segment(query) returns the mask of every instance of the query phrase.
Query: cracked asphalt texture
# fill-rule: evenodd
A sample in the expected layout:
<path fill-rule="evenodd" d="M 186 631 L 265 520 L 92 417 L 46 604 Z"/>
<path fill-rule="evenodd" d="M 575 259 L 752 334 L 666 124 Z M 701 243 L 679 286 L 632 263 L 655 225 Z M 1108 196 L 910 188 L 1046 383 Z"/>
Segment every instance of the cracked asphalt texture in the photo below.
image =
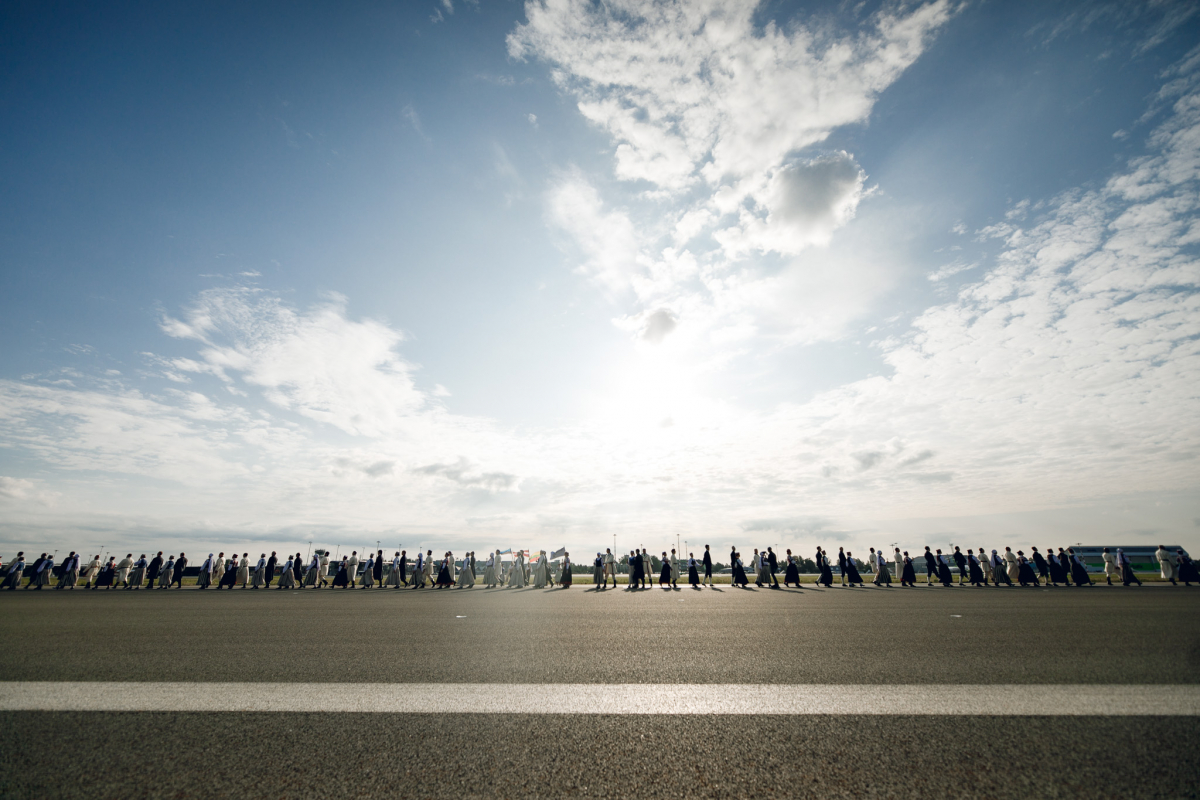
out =
<path fill-rule="evenodd" d="M 3 592 L 0 598 L 0 680 L 610 683 L 799 683 L 850 684 L 951 683 L 1200 683 L 1200 588 L 989 589 L 950 588 L 772 591 L 742 591 L 726 586 L 714 591 L 563 591 L 341 591 Z M 756 715 L 693 717 L 432 715 L 320 713 L 320 698 L 296 694 L 296 713 L 238 714 L 236 697 L 213 696 L 213 713 L 0 712 L 0 794 L 5 797 L 534 797 L 643 795 L 657 797 L 1191 797 L 1200 792 L 1200 726 L 1194 717 L 772 717 Z M 529 698 L 541 708 L 554 708 L 552 686 Z M 886 691 L 861 691 L 862 704 L 887 704 Z M 986 715 L 989 694 L 982 689 L 975 710 Z M 638 701 L 613 691 L 612 706 Z"/>

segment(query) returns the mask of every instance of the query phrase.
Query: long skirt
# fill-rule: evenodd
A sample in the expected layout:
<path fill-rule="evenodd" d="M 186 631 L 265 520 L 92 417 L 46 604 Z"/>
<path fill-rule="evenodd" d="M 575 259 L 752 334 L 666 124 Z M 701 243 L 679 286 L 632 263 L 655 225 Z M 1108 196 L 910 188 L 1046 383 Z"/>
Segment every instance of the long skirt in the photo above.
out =
<path fill-rule="evenodd" d="M 293 571 L 291 570 L 285 569 L 282 573 L 277 583 L 277 589 L 288 589 L 295 588 L 296 583 Z"/>
<path fill-rule="evenodd" d="M 969 582 L 973 584 L 979 584 L 983 583 L 983 576 L 981 568 L 978 564 L 971 563 L 968 567 L 969 578 Z"/>
<path fill-rule="evenodd" d="M 1061 566 L 1053 556 L 1048 560 L 1049 578 L 1050 582 L 1056 584 L 1058 583 L 1069 582 Z"/>
<path fill-rule="evenodd" d="M 525 586 L 524 573 L 524 569 L 515 563 L 509 567 L 507 586 L 514 588 L 522 588 Z"/>
<path fill-rule="evenodd" d="M 886 564 L 878 566 L 878 571 L 876 579 L 876 583 L 886 585 L 890 585 L 892 582 L 891 576 Z"/>
<path fill-rule="evenodd" d="M 235 569 L 226 569 L 224 574 L 221 578 L 219 583 L 218 588 L 226 587 L 227 586 L 231 588 L 234 586 L 236 579 L 237 573 Z"/>
<path fill-rule="evenodd" d="M 952 583 L 952 576 L 948 565 L 944 564 L 938 564 L 938 580 L 945 586 L 950 586 Z"/>
<path fill-rule="evenodd" d="M 993 567 L 993 577 L 997 586 L 1002 582 L 1008 585 L 1012 585 L 1006 570 L 1002 567 Z"/>
<path fill-rule="evenodd" d="M 697 566 L 688 566 L 688 580 L 690 585 L 694 586 L 698 586 L 700 582 Z"/>
<path fill-rule="evenodd" d="M 915 584 L 915 570 L 911 562 L 908 562 L 904 564 L 901 576 L 902 583 Z"/>
<path fill-rule="evenodd" d="M 1092 581 L 1085 568 L 1077 563 L 1072 563 L 1072 576 L 1076 584 L 1080 586 L 1091 585 Z"/>
<path fill-rule="evenodd" d="M 114 585 L 115 571 L 112 569 L 101 568 L 97 580 L 96 586 L 104 586 L 109 587 Z"/>
<path fill-rule="evenodd" d="M 475 577 L 471 569 L 465 568 L 460 571 L 456 584 L 457 588 L 472 588 L 475 584 Z"/>
<path fill-rule="evenodd" d="M 265 577 L 265 566 L 262 568 L 256 568 L 251 583 L 253 587 L 257 588 L 264 585 Z"/>
<path fill-rule="evenodd" d="M 360 579 L 360 585 L 367 588 L 371 588 L 374 584 L 374 579 L 372 569 L 366 569 L 363 573 Z"/>
<path fill-rule="evenodd" d="M 497 572 L 494 564 L 485 567 L 483 582 L 487 587 L 493 587 L 498 583 Z"/>
<path fill-rule="evenodd" d="M 332 586 L 335 587 L 344 587 L 348 586 L 348 579 L 347 572 L 343 569 L 339 569 L 333 581 Z"/>
<path fill-rule="evenodd" d="M 449 568 L 443 565 L 439 571 L 437 579 L 435 583 L 435 587 L 449 587 L 454 585 L 454 583 L 450 577 Z"/>
<path fill-rule="evenodd" d="M 78 580 L 78 572 L 74 569 L 69 570 L 65 570 L 58 583 L 58 588 L 74 588 Z"/>
<path fill-rule="evenodd" d="M 644 580 L 645 574 L 643 565 L 637 562 L 633 568 L 633 572 L 630 581 L 630 587 L 639 584 Z"/>
<path fill-rule="evenodd" d="M 1125 585 L 1129 585 L 1131 583 L 1138 583 L 1140 586 L 1140 581 L 1135 575 L 1131 564 L 1124 564 L 1122 567 L 1122 580 Z"/>
<path fill-rule="evenodd" d="M 1200 582 L 1200 573 L 1197 569 L 1194 562 L 1189 557 L 1181 557 L 1177 566 L 1178 580 L 1188 583 L 1195 582 Z"/>
<path fill-rule="evenodd" d="M 172 582 L 174 567 L 164 567 L 160 572 L 158 580 L 158 586 L 161 588 L 165 588 L 170 586 Z"/>
<path fill-rule="evenodd" d="M 819 583 L 826 586 L 827 588 L 832 586 L 833 580 L 832 575 L 832 571 L 829 565 L 822 563 L 820 570 L 820 576 Z M 909 565 L 909 569 L 911 569 L 911 565 Z"/>
<path fill-rule="evenodd" d="M 141 567 L 137 567 L 130 570 L 128 581 L 129 585 L 136 588 L 140 588 L 144 580 L 145 568 Z"/>
<path fill-rule="evenodd" d="M 197 582 L 197 587 L 202 589 L 212 585 L 211 573 L 208 571 L 202 568 L 199 574 Z"/>
<path fill-rule="evenodd" d="M 563 569 L 558 585 L 565 587 L 569 587 L 572 585 L 573 579 L 572 573 L 570 569 Z M 473 586 L 473 579 L 472 584 Z"/>
<path fill-rule="evenodd" d="M 1039 582 L 1030 565 L 1027 563 L 1019 565 L 1018 582 L 1023 586 L 1030 584 L 1037 586 Z"/>
<path fill-rule="evenodd" d="M 749 582 L 743 567 L 738 565 L 733 566 L 732 581 L 735 585 L 747 586 Z"/>
<path fill-rule="evenodd" d="M 400 571 L 398 566 L 394 566 L 389 572 L 386 586 L 399 588 L 401 586 Z"/>
<path fill-rule="evenodd" d="M 602 583 L 606 583 L 603 566 L 602 564 L 594 566 L 593 572 L 593 584 L 598 587 Z"/>
<path fill-rule="evenodd" d="M 659 585 L 671 583 L 671 569 L 669 563 L 664 563 L 660 571 L 659 580 Z"/>
<path fill-rule="evenodd" d="M 854 584 L 862 584 L 863 581 L 855 565 L 851 561 L 847 560 L 846 569 L 849 583 Z"/>
<path fill-rule="evenodd" d="M 248 566 L 243 565 L 238 569 L 236 577 L 236 584 L 240 584 L 244 587 L 250 580 L 250 575 Z"/>

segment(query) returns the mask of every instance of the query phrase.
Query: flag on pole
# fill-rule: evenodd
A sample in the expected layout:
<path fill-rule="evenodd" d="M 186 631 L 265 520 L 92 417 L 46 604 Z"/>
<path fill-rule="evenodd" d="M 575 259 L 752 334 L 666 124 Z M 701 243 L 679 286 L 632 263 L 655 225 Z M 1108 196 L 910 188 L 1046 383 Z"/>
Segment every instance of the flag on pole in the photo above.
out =
<path fill-rule="evenodd" d="M 564 546 L 551 554 L 550 559 L 557 559 L 563 557 L 567 552 Z"/>

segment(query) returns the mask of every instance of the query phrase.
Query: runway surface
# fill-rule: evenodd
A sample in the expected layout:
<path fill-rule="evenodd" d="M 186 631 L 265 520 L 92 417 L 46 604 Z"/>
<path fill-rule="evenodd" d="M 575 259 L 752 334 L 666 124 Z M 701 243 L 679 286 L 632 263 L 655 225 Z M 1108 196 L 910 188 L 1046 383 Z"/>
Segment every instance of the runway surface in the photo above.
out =
<path fill-rule="evenodd" d="M 740 590 L 666 591 L 342 591 L 4 592 L 0 599 L 0 681 L 62 683 L 17 694 L 59 698 L 71 711 L 0 711 L 0 765 L 5 797 L 120 797 L 615 796 L 782 796 L 1195 797 L 1200 779 L 1200 724 L 1182 713 L 1200 684 L 1200 589 L 1149 587 L 1088 589 Z M 195 685 L 191 698 L 150 711 L 87 710 L 156 707 L 133 689 L 80 684 L 104 682 Z M 690 686 L 707 703 L 702 712 L 674 710 Z M 639 716 L 589 713 L 580 704 L 639 711 Z M 250 711 L 267 692 L 278 711 Z M 1087 716 L 1052 716 L 1085 704 Z M 379 712 L 386 701 L 403 709 Z"/>

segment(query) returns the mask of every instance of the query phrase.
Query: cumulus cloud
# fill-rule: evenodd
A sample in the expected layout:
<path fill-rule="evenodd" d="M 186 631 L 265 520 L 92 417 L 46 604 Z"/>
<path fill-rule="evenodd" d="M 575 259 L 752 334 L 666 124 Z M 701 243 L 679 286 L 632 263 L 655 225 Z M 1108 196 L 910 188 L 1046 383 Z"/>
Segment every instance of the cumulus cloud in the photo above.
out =
<path fill-rule="evenodd" d="M 708 330 L 712 344 L 779 330 L 789 342 L 838 337 L 848 319 L 861 312 L 883 281 L 864 280 L 861 270 L 826 267 L 795 259 L 803 250 L 829 246 L 837 230 L 851 221 L 868 192 L 865 172 L 850 152 L 810 153 L 837 127 L 866 121 L 878 96 L 912 64 L 956 9 L 949 0 L 889 8 L 866 18 L 857 30 L 841 32 L 797 20 L 757 23 L 758 3 L 627 0 L 599 4 L 577 0 L 530 0 L 525 7 L 527 19 L 507 37 L 511 56 L 547 62 L 555 82 L 576 101 L 580 113 L 610 136 L 615 176 L 640 191 L 621 204 L 606 203 L 591 180 L 575 171 L 548 195 L 548 222 L 570 235 L 580 271 L 592 277 L 614 298 L 631 304 L 622 319 L 640 319 L 663 305 L 685 310 L 697 338 Z M 783 271 L 755 260 L 768 254 L 793 258 Z M 765 326 L 747 322 L 760 315 L 773 320 Z"/>
<path fill-rule="evenodd" d="M 271 403 L 353 434 L 375 435 L 385 431 L 394 431 L 425 404 L 426 398 L 414 385 L 411 366 L 395 352 L 404 335 L 384 324 L 373 320 L 353 321 L 345 316 L 345 299 L 337 295 L 324 304 L 300 312 L 253 289 L 214 289 L 204 292 L 182 319 L 164 318 L 161 328 L 170 336 L 195 340 L 203 344 L 199 359 L 175 359 L 171 363 L 180 372 L 211 373 L 228 381 L 232 372 L 248 385 L 260 388 Z"/>
<path fill-rule="evenodd" d="M 616 173 L 622 179 L 641 180 L 675 191 L 702 179 L 712 185 L 762 176 L 792 152 L 825 139 L 833 128 L 866 119 L 877 95 L 920 55 L 930 35 L 950 17 L 952 5 L 944 0 L 922 5 L 910 11 L 885 11 L 874 16 L 864 31 L 835 37 L 798 25 L 782 28 L 771 22 L 758 29 L 754 22 L 757 3 L 618 1 L 598 4 L 577 0 L 532 0 L 525 5 L 527 20 L 508 36 L 509 53 L 516 58 L 536 57 L 553 64 L 557 83 L 577 97 L 581 114 L 610 133 L 616 142 Z"/>
<path fill-rule="evenodd" d="M 655 344 L 659 343 L 677 327 L 677 319 L 668 309 L 658 309 L 647 317 L 641 336 L 645 340 Z"/>

